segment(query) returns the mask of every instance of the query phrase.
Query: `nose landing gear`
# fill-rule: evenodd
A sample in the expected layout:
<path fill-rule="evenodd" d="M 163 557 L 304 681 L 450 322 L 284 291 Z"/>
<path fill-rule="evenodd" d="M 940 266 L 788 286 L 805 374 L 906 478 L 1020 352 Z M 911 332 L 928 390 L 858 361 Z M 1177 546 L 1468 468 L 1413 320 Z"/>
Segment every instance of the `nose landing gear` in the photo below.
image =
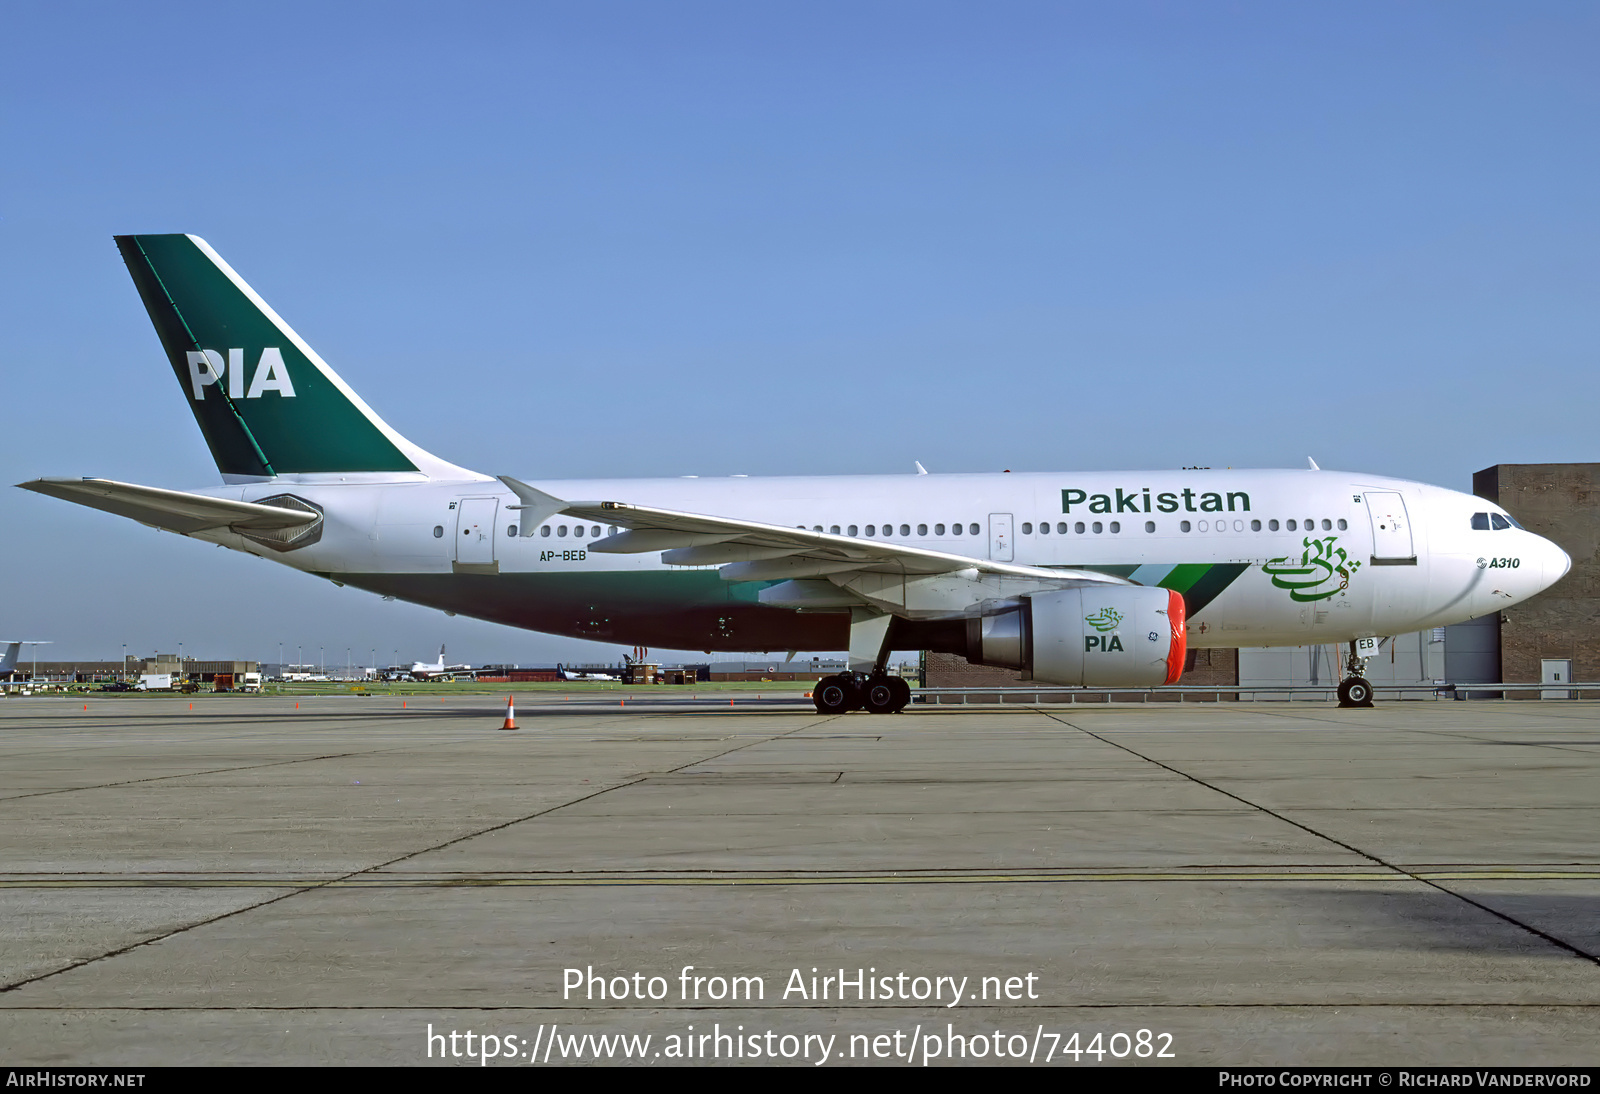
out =
<path fill-rule="evenodd" d="M 1357 655 L 1357 642 L 1353 640 L 1349 644 L 1349 654 L 1347 665 L 1348 676 L 1340 683 L 1337 690 L 1338 704 L 1340 708 L 1373 708 L 1373 689 L 1371 683 L 1364 677 L 1365 660 Z"/>

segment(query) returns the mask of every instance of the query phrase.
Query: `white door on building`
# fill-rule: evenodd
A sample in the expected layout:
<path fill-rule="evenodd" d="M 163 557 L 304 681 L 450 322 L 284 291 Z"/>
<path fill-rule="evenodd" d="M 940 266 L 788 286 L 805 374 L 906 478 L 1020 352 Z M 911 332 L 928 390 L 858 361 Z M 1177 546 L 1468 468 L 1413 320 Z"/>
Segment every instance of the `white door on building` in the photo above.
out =
<path fill-rule="evenodd" d="M 1572 661 L 1565 659 L 1542 659 L 1541 664 L 1541 683 L 1570 684 L 1572 677 L 1571 669 Z M 1571 699 L 1575 693 L 1567 690 L 1545 690 L 1540 693 L 1542 699 Z"/>
<path fill-rule="evenodd" d="M 1415 561 L 1416 555 L 1410 522 L 1402 496 L 1398 492 L 1366 491 L 1365 498 L 1372 526 L 1373 542 L 1373 560 L 1377 563 Z"/>
<path fill-rule="evenodd" d="M 468 565 L 492 565 L 496 559 L 494 537 L 498 498 L 468 498 L 459 502 L 456 535 L 456 562 Z"/>
<path fill-rule="evenodd" d="M 1013 560 L 1014 549 L 1013 544 L 1013 515 L 1008 513 L 991 513 L 988 517 L 990 540 L 990 559 L 996 561 L 1009 562 Z"/>

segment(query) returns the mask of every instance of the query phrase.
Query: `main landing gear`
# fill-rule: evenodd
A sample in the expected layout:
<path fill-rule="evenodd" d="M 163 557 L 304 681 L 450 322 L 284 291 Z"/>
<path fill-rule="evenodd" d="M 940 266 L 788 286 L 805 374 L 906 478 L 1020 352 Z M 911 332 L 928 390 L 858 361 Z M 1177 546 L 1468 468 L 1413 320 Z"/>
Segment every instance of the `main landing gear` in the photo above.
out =
<path fill-rule="evenodd" d="M 875 714 L 896 714 L 909 704 L 911 697 L 910 686 L 904 679 L 889 675 L 886 668 L 890 650 L 888 633 L 893 617 L 864 609 L 852 611 L 848 664 L 851 670 L 819 680 L 812 694 L 816 709 L 822 714 L 840 714 L 862 709 Z"/>
<path fill-rule="evenodd" d="M 1347 665 L 1348 676 L 1339 684 L 1337 691 L 1339 708 L 1373 708 L 1373 687 L 1364 676 L 1365 660 L 1356 655 L 1356 641 L 1350 641 Z"/>
<path fill-rule="evenodd" d="M 869 674 L 852 672 L 828 676 L 819 681 L 813 691 L 813 698 L 817 711 L 824 714 L 840 714 L 862 709 L 875 714 L 896 714 L 909 704 L 911 697 L 910 686 L 904 679 L 887 675 L 879 670 Z"/>

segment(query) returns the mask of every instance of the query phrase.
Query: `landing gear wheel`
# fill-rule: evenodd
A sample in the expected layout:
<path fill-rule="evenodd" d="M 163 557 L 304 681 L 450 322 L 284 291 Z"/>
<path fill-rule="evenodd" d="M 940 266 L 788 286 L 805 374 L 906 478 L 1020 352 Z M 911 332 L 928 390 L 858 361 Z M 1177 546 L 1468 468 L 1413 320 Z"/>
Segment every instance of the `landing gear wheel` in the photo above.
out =
<path fill-rule="evenodd" d="M 894 686 L 895 680 L 886 676 L 876 676 L 868 680 L 863 690 L 863 705 L 868 712 L 875 714 L 885 714 L 894 713 L 898 708 L 896 704 L 899 697 L 898 691 Z"/>
<path fill-rule="evenodd" d="M 1372 708 L 1373 687 L 1366 679 L 1359 677 L 1351 677 L 1341 682 L 1337 691 L 1340 708 Z"/>
<path fill-rule="evenodd" d="M 861 706 L 861 698 L 859 690 L 855 682 L 851 677 L 843 675 L 835 675 L 820 679 L 813 691 L 814 705 L 819 713 L 831 715 L 842 714 L 857 709 Z"/>
<path fill-rule="evenodd" d="M 895 690 L 896 696 L 892 712 L 897 713 L 904 709 L 911 702 L 911 689 L 909 683 L 902 678 L 896 677 L 891 680 L 891 684 Z"/>

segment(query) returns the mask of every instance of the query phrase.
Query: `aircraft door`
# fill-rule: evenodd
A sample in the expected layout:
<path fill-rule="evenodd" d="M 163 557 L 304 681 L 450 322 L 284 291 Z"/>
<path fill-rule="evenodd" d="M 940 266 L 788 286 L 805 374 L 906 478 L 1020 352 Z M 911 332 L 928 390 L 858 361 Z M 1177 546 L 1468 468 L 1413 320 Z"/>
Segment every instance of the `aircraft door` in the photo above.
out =
<path fill-rule="evenodd" d="M 495 523 L 499 501 L 494 498 L 468 498 L 459 501 L 456 534 L 456 562 L 463 565 L 493 565 L 495 561 Z"/>
<path fill-rule="evenodd" d="M 990 542 L 990 560 L 1008 562 L 1013 561 L 1013 516 L 1009 513 L 990 513 L 988 519 Z"/>
<path fill-rule="evenodd" d="M 1366 491 L 1364 495 L 1372 527 L 1373 541 L 1372 559 L 1374 564 L 1393 564 L 1414 563 L 1417 558 L 1412 536 L 1411 525 L 1402 496 L 1398 492 Z"/>

